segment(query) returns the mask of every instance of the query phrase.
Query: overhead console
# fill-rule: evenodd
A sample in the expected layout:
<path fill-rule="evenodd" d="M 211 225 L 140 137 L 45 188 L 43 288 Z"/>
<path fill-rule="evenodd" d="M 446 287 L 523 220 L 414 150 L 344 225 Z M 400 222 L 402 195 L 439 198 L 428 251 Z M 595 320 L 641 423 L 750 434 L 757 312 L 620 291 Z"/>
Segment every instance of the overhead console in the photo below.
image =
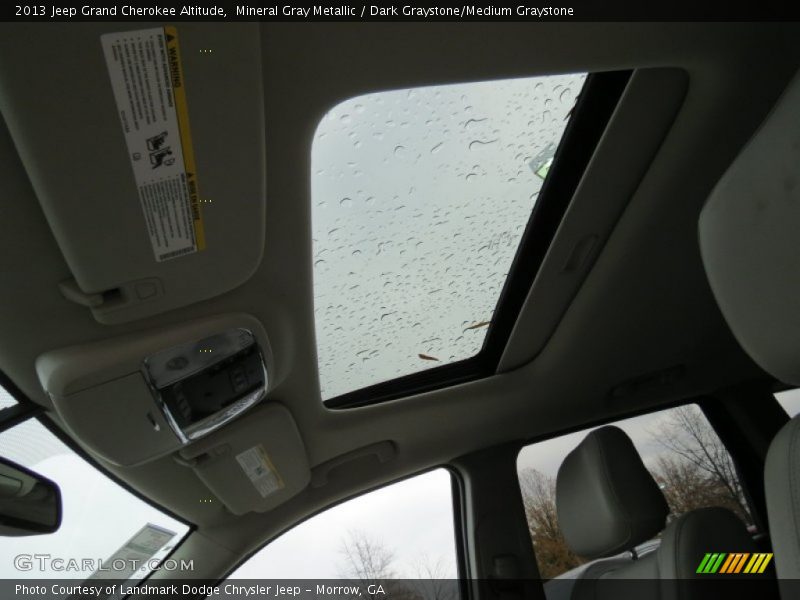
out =
<path fill-rule="evenodd" d="M 265 141 L 260 39 L 258 23 L 226 24 L 181 23 L 171 26 L 136 23 L 84 23 L 48 29 L 48 44 L 30 44 L 43 32 L 33 23 L 4 29 L 0 41 L 0 109 L 42 209 L 69 268 L 63 280 L 53 282 L 67 300 L 85 306 L 99 322 L 113 324 L 143 318 L 225 293 L 249 279 L 262 259 L 265 223 Z M 54 47 L 64 48 L 55 61 L 52 52 Z M 24 61 L 18 60 L 19 48 L 26 48 Z"/>
<path fill-rule="evenodd" d="M 210 433 L 255 405 L 265 397 L 268 383 L 268 374 L 259 345 L 251 331 L 242 328 L 228 330 L 195 342 L 184 343 L 158 352 L 145 358 L 142 363 L 142 372 L 149 385 L 157 406 L 180 442 L 184 444 Z"/>
<path fill-rule="evenodd" d="M 234 314 L 47 352 L 36 360 L 37 375 L 65 426 L 90 450 L 114 465 L 134 466 L 172 454 L 178 463 L 192 469 L 234 514 L 267 510 L 305 488 L 311 478 L 305 449 L 291 414 L 283 405 L 265 400 L 271 388 L 270 373 L 274 371 L 272 353 L 262 325 L 250 315 Z"/>

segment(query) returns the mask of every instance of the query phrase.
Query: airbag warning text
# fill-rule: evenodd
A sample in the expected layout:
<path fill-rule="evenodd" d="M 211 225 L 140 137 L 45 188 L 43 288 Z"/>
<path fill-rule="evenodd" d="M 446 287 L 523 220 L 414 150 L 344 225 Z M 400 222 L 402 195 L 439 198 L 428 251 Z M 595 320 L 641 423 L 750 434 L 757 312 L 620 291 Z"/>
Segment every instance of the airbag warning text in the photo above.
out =
<path fill-rule="evenodd" d="M 152 248 L 158 262 L 196 252 L 204 247 L 204 236 L 186 101 L 186 95 L 176 30 L 172 26 L 102 35 L 101 40 L 115 99 Z"/>

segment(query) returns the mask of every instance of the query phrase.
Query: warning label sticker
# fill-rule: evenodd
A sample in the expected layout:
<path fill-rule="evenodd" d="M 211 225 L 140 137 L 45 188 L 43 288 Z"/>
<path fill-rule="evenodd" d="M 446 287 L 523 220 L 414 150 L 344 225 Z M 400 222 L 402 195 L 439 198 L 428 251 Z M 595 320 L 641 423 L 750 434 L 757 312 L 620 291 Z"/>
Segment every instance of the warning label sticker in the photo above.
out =
<path fill-rule="evenodd" d="M 205 240 L 187 106 L 185 86 L 177 30 L 170 26 L 101 35 L 101 42 L 152 248 L 158 262 L 193 253 L 205 248 Z"/>
<path fill-rule="evenodd" d="M 236 459 L 249 479 L 250 479 L 262 497 L 265 497 L 283 488 L 284 484 L 262 445 L 257 445 L 237 455 Z"/>
<path fill-rule="evenodd" d="M 102 579 L 118 579 L 123 581 L 129 578 L 135 573 L 137 565 L 142 565 L 157 555 L 176 536 L 174 532 L 150 523 L 149 522 L 111 556 L 101 564 L 101 568 L 94 572 L 89 579 L 93 580 Z M 86 596 L 74 595 L 69 600 L 81 598 Z M 123 569 L 116 569 L 113 565 L 123 565 Z"/>

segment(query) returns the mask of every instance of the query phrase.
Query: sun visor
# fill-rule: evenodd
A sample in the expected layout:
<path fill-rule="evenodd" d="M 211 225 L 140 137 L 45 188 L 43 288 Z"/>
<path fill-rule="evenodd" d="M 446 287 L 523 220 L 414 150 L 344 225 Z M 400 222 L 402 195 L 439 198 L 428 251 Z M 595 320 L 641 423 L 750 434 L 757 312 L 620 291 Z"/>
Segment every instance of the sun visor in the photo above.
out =
<path fill-rule="evenodd" d="M 260 37 L 258 24 L 231 24 L 221 27 L 211 24 L 181 23 L 174 26 L 122 23 L 83 23 L 68 27 L 14 26 L 0 35 L 0 109 L 43 210 L 72 274 L 54 283 L 67 299 L 86 306 L 99 322 L 113 324 L 135 320 L 219 295 L 247 281 L 260 263 L 264 242 L 265 214 L 265 149 Z M 43 35 L 48 37 L 48 44 L 31 43 Z M 25 61 L 18 59 L 24 47 Z"/>
<path fill-rule="evenodd" d="M 251 412 L 247 417 L 182 450 L 180 454 L 215 495 L 233 514 L 239 515 L 254 511 L 259 512 L 270 510 L 307 487 L 310 480 L 310 471 L 303 443 L 291 414 L 284 406 L 276 403 L 266 403 Z"/>

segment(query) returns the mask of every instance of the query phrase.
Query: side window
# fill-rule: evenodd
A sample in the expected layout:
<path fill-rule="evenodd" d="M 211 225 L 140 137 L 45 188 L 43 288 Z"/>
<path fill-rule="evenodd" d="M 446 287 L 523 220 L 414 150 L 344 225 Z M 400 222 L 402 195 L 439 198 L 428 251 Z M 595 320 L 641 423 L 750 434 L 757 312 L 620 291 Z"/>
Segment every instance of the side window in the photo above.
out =
<path fill-rule="evenodd" d="M 775 398 L 791 419 L 799 413 L 800 413 L 800 388 L 783 391 L 775 394 Z"/>
<path fill-rule="evenodd" d="M 687 405 L 612 423 L 629 435 L 647 467 L 659 484 L 671 509 L 670 519 L 699 507 L 722 506 L 735 512 L 750 528 L 755 528 L 731 456 L 697 405 Z M 517 468 L 528 524 L 541 576 L 545 579 L 558 578 L 586 561 L 573 553 L 564 539 L 559 527 L 556 510 L 555 483 L 558 470 L 565 456 L 579 444 L 591 429 L 581 431 L 526 446 L 518 455 Z M 648 542 L 642 553 L 654 548 L 657 542 Z"/>
<path fill-rule="evenodd" d="M 2 388 L 0 388 L 0 410 L 11 407 L 17 405 L 17 401 Z"/>
<path fill-rule="evenodd" d="M 318 580 L 345 579 L 366 584 L 387 579 L 390 586 L 423 586 L 424 589 L 392 589 L 393 596 L 431 596 L 427 586 L 438 585 L 435 597 L 444 600 L 455 600 L 457 572 L 451 474 L 444 469 L 438 469 L 387 486 L 344 502 L 308 519 L 271 542 L 238 567 L 229 577 L 229 584 L 241 579 L 314 579 Z M 362 594 L 370 596 L 365 588 Z"/>
<path fill-rule="evenodd" d="M 34 417 L 0 432 L 0 456 L 40 474 L 59 485 L 62 498 L 62 522 L 58 531 L 45 535 L 0 538 L 0 579 L 63 579 L 78 583 L 83 580 L 110 577 L 131 583 L 141 580 L 156 569 L 175 570 L 192 568 L 194 564 L 185 566 L 173 561 L 162 561 L 184 538 L 189 531 L 189 526 L 141 499 L 122 487 L 75 452 Z M 0 410 L 17 403 L 0 386 Z M 53 598 L 62 597 L 54 592 Z"/>

